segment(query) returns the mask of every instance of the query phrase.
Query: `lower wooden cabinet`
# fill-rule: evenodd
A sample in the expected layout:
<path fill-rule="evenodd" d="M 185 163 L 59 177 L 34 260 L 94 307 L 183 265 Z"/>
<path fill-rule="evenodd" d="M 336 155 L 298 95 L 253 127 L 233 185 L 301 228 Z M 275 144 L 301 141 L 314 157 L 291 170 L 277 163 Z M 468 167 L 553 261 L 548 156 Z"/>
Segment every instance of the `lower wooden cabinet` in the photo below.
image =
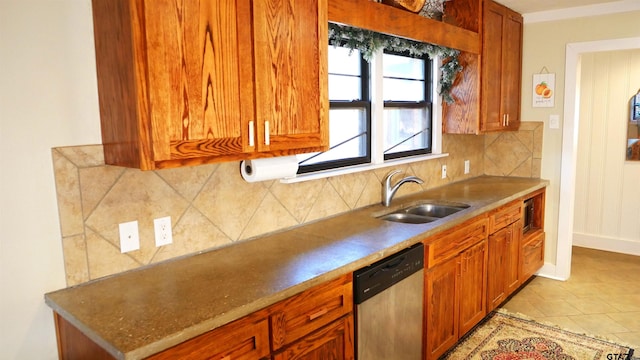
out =
<path fill-rule="evenodd" d="M 544 265 L 544 254 L 545 234 L 543 231 L 539 231 L 532 236 L 527 236 L 523 242 L 520 252 L 520 275 L 523 280 L 530 277 Z"/>
<path fill-rule="evenodd" d="M 519 262 L 522 231 L 522 222 L 519 220 L 490 235 L 488 241 L 488 250 L 489 254 L 488 263 L 487 300 L 488 312 L 494 309 L 501 303 L 520 286 L 521 282 Z"/>
<path fill-rule="evenodd" d="M 350 314 L 306 336 L 277 353 L 273 355 L 273 360 L 323 360 L 327 359 L 338 360 L 354 360 L 354 322 L 353 315 Z"/>
<path fill-rule="evenodd" d="M 426 359 L 436 359 L 456 343 L 460 337 L 481 320 L 486 314 L 485 290 L 486 278 L 486 266 L 487 252 L 486 241 L 482 240 L 453 258 L 430 269 L 426 272 L 425 283 L 426 324 L 425 328 L 426 350 Z"/>

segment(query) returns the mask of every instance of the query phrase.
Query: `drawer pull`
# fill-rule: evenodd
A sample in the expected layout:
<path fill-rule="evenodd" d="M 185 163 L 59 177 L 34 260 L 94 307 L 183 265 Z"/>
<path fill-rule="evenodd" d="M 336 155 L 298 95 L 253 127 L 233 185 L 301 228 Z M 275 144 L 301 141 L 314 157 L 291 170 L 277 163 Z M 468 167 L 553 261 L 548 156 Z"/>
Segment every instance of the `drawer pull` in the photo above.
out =
<path fill-rule="evenodd" d="M 312 321 L 328 313 L 328 309 L 327 308 L 323 308 L 313 313 L 308 315 L 309 319 L 309 321 Z"/>
<path fill-rule="evenodd" d="M 249 121 L 249 146 L 252 147 L 254 146 L 254 123 L 253 121 Z M 227 359 L 222 359 L 225 360 Z"/>
<path fill-rule="evenodd" d="M 229 355 L 226 356 L 220 359 L 221 360 L 231 360 L 231 356 Z"/>
<path fill-rule="evenodd" d="M 270 132 L 269 121 L 265 121 L 264 125 L 265 135 L 264 137 L 265 141 L 265 145 L 270 145 Z"/>

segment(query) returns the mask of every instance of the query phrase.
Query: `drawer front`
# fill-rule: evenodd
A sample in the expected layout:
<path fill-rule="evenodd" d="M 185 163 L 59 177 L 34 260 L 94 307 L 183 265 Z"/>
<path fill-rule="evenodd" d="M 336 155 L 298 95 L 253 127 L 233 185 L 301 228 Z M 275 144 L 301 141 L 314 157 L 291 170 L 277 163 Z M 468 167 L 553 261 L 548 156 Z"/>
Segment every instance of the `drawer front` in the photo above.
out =
<path fill-rule="evenodd" d="M 274 305 L 271 309 L 271 338 L 274 351 L 310 333 L 351 312 L 353 308 L 353 295 L 351 275 L 347 275 L 306 291 Z"/>
<path fill-rule="evenodd" d="M 246 317 L 206 333 L 147 358 L 155 360 L 164 359 L 179 359 L 198 360 L 203 359 L 244 360 L 267 359 L 270 353 L 268 332 L 269 330 L 266 312 L 260 311 Z"/>
<path fill-rule="evenodd" d="M 545 235 L 544 231 L 533 237 L 523 245 L 521 253 L 521 266 L 522 280 L 525 281 L 530 277 L 544 265 L 544 251 Z"/>
<path fill-rule="evenodd" d="M 489 233 L 491 234 L 497 231 L 522 218 L 522 201 L 516 201 L 491 212 L 489 216 Z"/>
<path fill-rule="evenodd" d="M 427 245 L 427 252 L 426 267 L 430 268 L 453 257 L 474 244 L 487 238 L 488 232 L 488 220 L 485 216 L 480 218 L 476 218 L 462 224 L 435 236 L 437 240 Z"/>

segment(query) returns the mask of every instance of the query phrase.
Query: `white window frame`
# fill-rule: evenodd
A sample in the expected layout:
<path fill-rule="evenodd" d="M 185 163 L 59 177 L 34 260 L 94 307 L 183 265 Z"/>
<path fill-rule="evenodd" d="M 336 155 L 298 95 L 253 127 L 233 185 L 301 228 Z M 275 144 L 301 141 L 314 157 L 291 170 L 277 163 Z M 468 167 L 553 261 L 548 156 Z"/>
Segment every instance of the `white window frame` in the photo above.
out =
<path fill-rule="evenodd" d="M 383 133 L 383 117 L 384 105 L 382 87 L 383 76 L 382 65 L 383 50 L 379 50 L 372 58 L 370 75 L 371 79 L 371 159 L 370 163 L 332 169 L 309 173 L 299 174 L 294 177 L 285 178 L 280 180 L 281 183 L 294 183 L 318 179 L 394 166 L 422 161 L 446 157 L 450 154 L 442 152 L 442 98 L 438 93 L 437 88 L 440 75 L 439 64 L 441 60 L 437 58 L 433 59 L 432 90 L 433 97 L 432 102 L 432 144 L 431 142 L 432 152 L 429 154 L 406 157 L 384 161 L 384 149 L 382 131 Z"/>

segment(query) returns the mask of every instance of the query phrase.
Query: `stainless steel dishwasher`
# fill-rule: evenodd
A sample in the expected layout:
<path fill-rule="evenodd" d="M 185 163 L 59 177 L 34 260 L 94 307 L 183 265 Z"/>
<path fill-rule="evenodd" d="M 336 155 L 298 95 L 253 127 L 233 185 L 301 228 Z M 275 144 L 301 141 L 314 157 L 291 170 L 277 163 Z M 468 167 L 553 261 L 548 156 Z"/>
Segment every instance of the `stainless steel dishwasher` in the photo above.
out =
<path fill-rule="evenodd" d="M 424 261 L 424 245 L 416 244 L 369 266 L 354 272 L 354 299 L 356 306 L 356 344 L 358 360 L 422 360 L 423 323 Z"/>

